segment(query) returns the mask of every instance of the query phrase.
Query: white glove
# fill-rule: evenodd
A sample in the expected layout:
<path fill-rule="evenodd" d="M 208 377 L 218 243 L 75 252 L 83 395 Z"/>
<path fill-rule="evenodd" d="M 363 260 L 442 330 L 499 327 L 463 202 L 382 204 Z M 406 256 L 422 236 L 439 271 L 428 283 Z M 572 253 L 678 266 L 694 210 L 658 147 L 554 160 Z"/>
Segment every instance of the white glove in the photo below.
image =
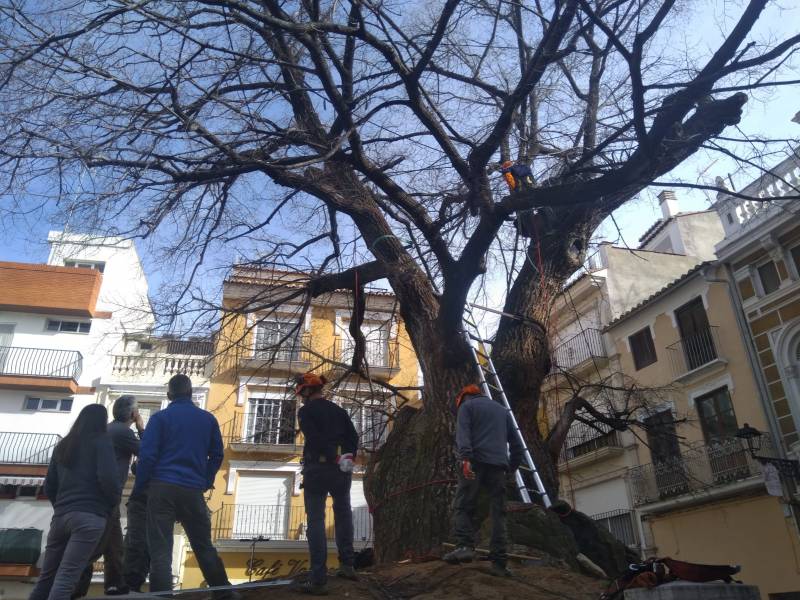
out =
<path fill-rule="evenodd" d="M 354 469 L 355 464 L 353 459 L 353 455 L 348 453 L 340 456 L 337 461 L 340 471 L 347 473 L 351 473 Z"/>

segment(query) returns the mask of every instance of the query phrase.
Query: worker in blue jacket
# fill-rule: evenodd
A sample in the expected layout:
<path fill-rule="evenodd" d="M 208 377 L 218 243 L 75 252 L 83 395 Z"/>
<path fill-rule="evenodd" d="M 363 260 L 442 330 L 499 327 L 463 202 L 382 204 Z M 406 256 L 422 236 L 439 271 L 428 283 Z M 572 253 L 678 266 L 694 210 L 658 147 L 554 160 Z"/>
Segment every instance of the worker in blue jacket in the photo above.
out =
<path fill-rule="evenodd" d="M 174 523 L 181 522 L 202 572 L 209 586 L 230 586 L 224 566 L 211 540 L 211 525 L 209 512 L 204 497 L 204 492 L 213 486 L 214 479 L 223 459 L 223 447 L 220 429 L 215 416 L 193 404 L 191 380 L 185 375 L 179 374 L 172 377 L 168 383 L 169 406 L 151 416 L 141 442 L 133 496 L 143 492 L 147 492 L 147 538 L 151 560 L 150 573 L 150 591 L 167 591 L 172 589 L 172 556 Z"/>

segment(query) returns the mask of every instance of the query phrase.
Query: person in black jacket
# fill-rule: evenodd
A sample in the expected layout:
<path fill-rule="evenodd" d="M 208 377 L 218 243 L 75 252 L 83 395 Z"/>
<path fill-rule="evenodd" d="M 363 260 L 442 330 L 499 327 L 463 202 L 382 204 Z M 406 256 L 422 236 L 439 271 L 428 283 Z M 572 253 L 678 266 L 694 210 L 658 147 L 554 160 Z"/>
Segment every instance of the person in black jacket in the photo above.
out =
<path fill-rule="evenodd" d="M 116 595 L 127 594 L 130 588 L 123 575 L 123 538 L 120 519 L 120 508 L 118 504 L 109 518 L 103 535 L 91 559 L 90 563 L 84 571 L 72 599 L 84 597 L 88 592 L 91 583 L 92 571 L 92 564 L 102 556 L 104 569 L 104 587 L 106 595 Z M 112 410 L 114 420 L 109 424 L 107 429 L 113 445 L 121 484 L 123 488 L 128 478 L 132 456 L 138 456 L 141 437 L 144 431 L 143 421 L 138 413 L 135 397 L 131 395 L 122 395 L 115 401 Z M 130 429 L 135 423 L 138 436 Z M 141 551 L 137 548 L 137 552 L 146 552 L 146 543 Z M 129 529 L 131 519 L 129 514 Z"/>
<path fill-rule="evenodd" d="M 295 394 L 302 399 L 303 404 L 298 413 L 299 426 L 305 438 L 303 456 L 303 477 L 304 501 L 308 522 L 307 531 L 311 568 L 310 582 L 301 587 L 301 591 L 317 595 L 327 595 L 327 545 L 325 531 L 325 505 L 328 494 L 332 496 L 335 525 L 335 535 L 340 565 L 336 576 L 355 580 L 353 540 L 354 536 L 350 494 L 354 461 L 358 445 L 358 434 L 346 411 L 324 398 L 323 389 L 326 382 L 325 377 L 306 372 L 295 380 Z"/>
<path fill-rule="evenodd" d="M 108 413 L 104 405 L 94 404 L 85 407 L 79 414 L 69 433 L 56 445 L 45 480 L 45 491 L 54 508 L 54 514 L 50 526 L 41 573 L 30 596 L 30 600 L 68 600 L 102 535 L 108 518 L 120 501 L 122 489 L 111 439 L 107 432 Z"/>

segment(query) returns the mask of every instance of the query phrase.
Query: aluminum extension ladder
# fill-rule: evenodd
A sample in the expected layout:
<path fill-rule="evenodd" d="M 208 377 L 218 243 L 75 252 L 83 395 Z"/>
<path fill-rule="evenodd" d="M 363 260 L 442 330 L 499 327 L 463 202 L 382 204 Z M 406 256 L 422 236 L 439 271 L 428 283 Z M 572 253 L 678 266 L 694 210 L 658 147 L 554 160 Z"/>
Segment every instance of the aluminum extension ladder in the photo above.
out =
<path fill-rule="evenodd" d="M 510 415 L 516 435 L 522 446 L 525 466 L 521 466 L 515 473 L 515 480 L 522 502 L 531 503 L 531 492 L 541 497 L 545 508 L 550 508 L 551 502 L 525 441 L 521 431 L 490 357 L 484 350 L 492 343 L 480 337 L 478 329 L 471 308 L 467 306 L 464 316 L 464 335 L 471 352 L 478 374 L 480 385 L 485 395 L 490 398 L 499 398 L 501 402 Z M 520 470 L 525 470 L 531 473 L 537 489 L 533 490 L 528 488 Z"/>

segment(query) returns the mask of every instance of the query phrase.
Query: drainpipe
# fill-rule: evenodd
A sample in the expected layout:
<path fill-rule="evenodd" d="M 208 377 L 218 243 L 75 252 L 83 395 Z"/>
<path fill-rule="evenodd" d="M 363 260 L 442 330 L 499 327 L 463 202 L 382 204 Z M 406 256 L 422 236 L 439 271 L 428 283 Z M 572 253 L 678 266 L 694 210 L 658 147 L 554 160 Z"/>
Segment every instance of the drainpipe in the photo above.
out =
<path fill-rule="evenodd" d="M 781 436 L 773 410 L 769 402 L 768 390 L 760 365 L 754 343 L 748 333 L 749 329 L 743 306 L 737 292 L 733 289 L 731 284 L 734 279 L 731 265 L 723 263 L 728 279 L 713 278 L 709 276 L 710 269 L 713 265 L 702 269 L 701 273 L 704 280 L 708 283 L 716 283 L 725 284 L 729 297 L 734 308 L 734 313 L 739 331 L 745 347 L 748 360 L 755 378 L 759 394 L 759 399 L 765 414 L 772 437 L 776 442 L 779 457 L 785 458 L 786 456 L 781 440 Z"/>

